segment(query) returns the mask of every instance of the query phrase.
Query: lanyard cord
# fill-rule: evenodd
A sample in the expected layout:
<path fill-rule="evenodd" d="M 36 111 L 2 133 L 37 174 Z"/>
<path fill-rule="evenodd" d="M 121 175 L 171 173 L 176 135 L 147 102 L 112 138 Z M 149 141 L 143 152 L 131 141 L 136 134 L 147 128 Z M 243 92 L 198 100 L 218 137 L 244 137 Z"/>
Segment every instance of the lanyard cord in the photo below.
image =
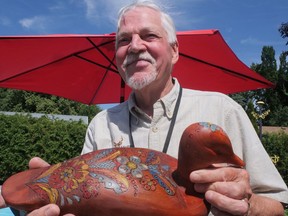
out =
<path fill-rule="evenodd" d="M 164 146 L 162 151 L 163 153 L 167 153 L 167 152 L 169 145 L 172 134 L 175 124 L 176 119 L 180 105 L 181 100 L 182 96 L 182 89 L 180 86 L 179 94 L 176 103 L 174 111 L 172 118 L 167 135 Z M 129 125 L 130 147 L 133 148 L 135 147 L 133 138 L 132 133 L 131 119 L 131 115 L 132 115 L 130 111 L 129 112 Z"/>

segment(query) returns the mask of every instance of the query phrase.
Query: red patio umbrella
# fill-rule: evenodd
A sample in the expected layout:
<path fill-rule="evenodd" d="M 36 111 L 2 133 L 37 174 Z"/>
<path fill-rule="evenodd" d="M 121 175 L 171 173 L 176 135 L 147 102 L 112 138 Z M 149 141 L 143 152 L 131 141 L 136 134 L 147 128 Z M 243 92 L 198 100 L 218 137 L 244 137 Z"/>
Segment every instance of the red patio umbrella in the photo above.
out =
<path fill-rule="evenodd" d="M 115 63 L 115 34 L 93 35 L 67 35 L 14 36 L 0 36 L 0 87 L 7 88 L 12 88 L 56 95 L 87 104 L 94 104 L 117 103 L 127 98 L 131 90 L 122 82 L 117 70 Z M 179 81 L 183 87 L 195 89 L 221 92 L 226 94 L 258 89 L 273 87 L 273 84 L 249 68 L 239 60 L 226 43 L 218 30 L 200 30 L 196 31 L 190 31 L 178 32 L 177 36 L 179 43 L 180 57 L 174 69 L 173 74 Z"/>

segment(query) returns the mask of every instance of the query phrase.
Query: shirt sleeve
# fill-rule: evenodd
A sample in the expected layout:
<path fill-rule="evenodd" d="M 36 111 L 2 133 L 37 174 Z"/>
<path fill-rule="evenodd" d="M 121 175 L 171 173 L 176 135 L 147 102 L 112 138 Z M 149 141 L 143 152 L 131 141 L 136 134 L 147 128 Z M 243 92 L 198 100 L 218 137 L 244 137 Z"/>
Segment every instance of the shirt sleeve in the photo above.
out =
<path fill-rule="evenodd" d="M 97 150 L 97 146 L 95 140 L 95 124 L 96 118 L 95 116 L 89 125 L 86 131 L 85 139 L 81 154 L 85 154 L 94 151 L 92 150 Z"/>
<path fill-rule="evenodd" d="M 251 122 L 243 108 L 237 104 L 234 108 L 227 112 L 226 120 L 225 124 L 229 131 L 229 136 L 231 140 L 235 153 L 241 157 L 244 161 L 246 165 L 245 167 L 248 172 L 250 176 L 250 184 L 254 193 L 266 196 L 277 200 L 286 203 L 288 202 L 288 196 L 287 187 L 285 183 L 282 178 L 262 144 Z"/>

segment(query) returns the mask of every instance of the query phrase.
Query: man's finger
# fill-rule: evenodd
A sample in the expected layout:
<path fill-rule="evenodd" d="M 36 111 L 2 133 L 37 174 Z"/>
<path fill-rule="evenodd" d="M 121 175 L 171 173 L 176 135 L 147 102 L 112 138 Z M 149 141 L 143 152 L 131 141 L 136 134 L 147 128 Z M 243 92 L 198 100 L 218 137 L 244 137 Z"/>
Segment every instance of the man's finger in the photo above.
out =
<path fill-rule="evenodd" d="M 60 210 L 58 206 L 54 204 L 48 204 L 50 205 L 43 206 L 43 207 L 33 211 L 28 214 L 27 216 L 41 216 L 39 215 L 44 216 L 59 216 L 60 212 Z"/>
<path fill-rule="evenodd" d="M 221 212 L 225 212 L 229 213 L 233 215 L 246 215 L 249 210 L 249 206 L 248 202 L 244 201 L 244 199 L 240 200 L 231 199 L 231 198 L 225 196 L 214 191 L 207 191 L 207 193 L 205 195 L 206 200 L 215 208 L 221 211 Z"/>
<path fill-rule="evenodd" d="M 195 184 L 194 187 L 196 191 L 200 193 L 204 193 L 209 190 L 214 191 L 229 197 L 235 199 L 242 199 L 242 198 L 247 196 L 247 192 L 249 195 L 250 191 L 251 190 L 246 191 L 246 186 L 244 185 L 240 187 L 239 186 L 240 183 L 230 182 L 214 182 L 216 183 L 206 184 Z"/>
<path fill-rule="evenodd" d="M 0 195 L 0 208 L 2 208 L 6 207 L 5 201 L 1 194 Z M 0 191 L 1 193 L 1 189 Z"/>
<path fill-rule="evenodd" d="M 29 162 L 29 168 L 32 169 L 38 168 L 50 166 L 48 165 L 51 165 L 42 159 L 38 157 L 36 157 L 32 158 Z"/>
<path fill-rule="evenodd" d="M 248 174 L 246 170 L 237 168 L 226 167 L 224 168 L 208 169 L 204 169 L 195 171 L 190 174 L 190 178 L 191 182 L 196 183 L 205 183 L 220 182 L 233 181 L 237 180 L 244 179 L 246 178 L 248 181 L 249 177 Z"/>

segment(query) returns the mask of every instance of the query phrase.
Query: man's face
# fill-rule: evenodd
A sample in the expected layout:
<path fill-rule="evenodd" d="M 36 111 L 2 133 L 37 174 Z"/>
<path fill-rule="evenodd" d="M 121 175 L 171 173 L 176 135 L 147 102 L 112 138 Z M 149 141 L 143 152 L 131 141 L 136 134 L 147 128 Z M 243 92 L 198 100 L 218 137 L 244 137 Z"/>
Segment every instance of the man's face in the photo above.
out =
<path fill-rule="evenodd" d="M 118 33 L 118 41 L 116 53 L 116 59 L 119 72 L 122 77 L 129 86 L 133 89 L 141 89 L 147 86 L 157 79 L 157 82 L 166 82 L 169 77 L 170 77 L 173 65 L 178 61 L 178 49 L 177 45 L 173 46 L 170 45 L 167 40 L 167 34 L 162 26 L 160 15 L 158 12 L 152 9 L 144 7 L 138 7 L 125 13 L 121 21 Z"/>

